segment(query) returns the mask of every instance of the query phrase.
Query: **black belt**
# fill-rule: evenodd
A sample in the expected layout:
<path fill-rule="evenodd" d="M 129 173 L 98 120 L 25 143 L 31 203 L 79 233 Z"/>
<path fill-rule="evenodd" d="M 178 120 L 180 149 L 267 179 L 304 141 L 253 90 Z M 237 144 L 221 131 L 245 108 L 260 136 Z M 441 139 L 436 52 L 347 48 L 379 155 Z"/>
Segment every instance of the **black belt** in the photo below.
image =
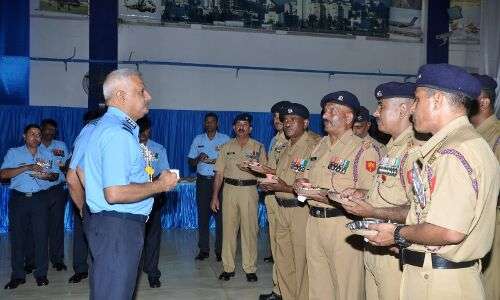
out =
<path fill-rule="evenodd" d="M 328 218 L 340 216 L 344 216 L 344 212 L 339 209 L 335 208 L 326 208 L 313 206 L 309 206 L 309 214 L 314 217 L 321 218 Z"/>
<path fill-rule="evenodd" d="M 202 175 L 198 173 L 197 172 L 197 177 L 201 179 L 208 180 L 213 180 L 214 178 L 214 176 L 208 176 Z"/>
<path fill-rule="evenodd" d="M 257 180 L 253 179 L 247 180 L 243 180 L 228 178 L 224 178 L 224 183 L 226 183 L 235 186 L 252 186 L 257 184 Z"/>
<path fill-rule="evenodd" d="M 101 211 L 96 213 L 92 213 L 89 209 L 88 212 L 89 215 L 106 216 L 113 217 L 123 219 L 144 223 L 148 220 L 148 216 L 144 215 L 128 213 L 125 213 L 113 211 Z"/>
<path fill-rule="evenodd" d="M 441 257 L 434 253 L 431 254 L 432 265 L 433 269 L 456 269 L 467 268 L 472 266 L 476 264 L 478 260 L 467 261 L 461 262 L 454 262 Z M 425 252 L 419 252 L 406 249 L 402 249 L 400 256 L 401 264 L 407 264 L 418 267 L 422 267 L 424 263 L 425 257 Z"/>
<path fill-rule="evenodd" d="M 298 198 L 283 198 L 275 197 L 277 202 L 280 207 L 288 208 L 293 207 L 297 207 L 301 204 L 300 203 L 297 199 Z"/>
<path fill-rule="evenodd" d="M 49 190 L 43 190 L 35 192 L 26 192 L 28 193 L 18 191 L 14 189 L 12 191 L 12 195 L 15 196 L 20 196 L 30 198 L 37 195 L 41 194 L 48 191 Z"/>

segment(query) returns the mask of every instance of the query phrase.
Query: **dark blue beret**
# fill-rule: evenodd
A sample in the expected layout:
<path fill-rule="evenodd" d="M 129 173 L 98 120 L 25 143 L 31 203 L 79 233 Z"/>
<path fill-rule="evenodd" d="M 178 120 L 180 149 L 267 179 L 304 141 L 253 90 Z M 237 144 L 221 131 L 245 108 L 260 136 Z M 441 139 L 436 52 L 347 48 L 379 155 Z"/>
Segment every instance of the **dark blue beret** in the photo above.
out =
<path fill-rule="evenodd" d="M 301 117 L 305 119 L 308 119 L 310 114 L 308 108 L 303 105 L 299 103 L 288 103 L 290 104 L 284 106 L 280 112 L 280 118 L 281 118 L 287 115 L 296 115 Z"/>
<path fill-rule="evenodd" d="M 359 110 L 360 104 L 358 98 L 353 94 L 347 91 L 338 91 L 326 95 L 323 97 L 320 104 L 322 109 L 324 109 L 325 105 L 330 102 L 333 102 L 339 104 L 344 105 L 352 109 L 355 113 Z"/>
<path fill-rule="evenodd" d="M 369 111 L 366 107 L 362 106 L 359 109 L 355 119 L 354 122 L 366 122 L 370 121 L 370 113 Z"/>
<path fill-rule="evenodd" d="M 280 113 L 280 112 L 283 108 L 291 103 L 290 101 L 280 101 L 276 103 L 271 107 L 271 113 Z"/>
<path fill-rule="evenodd" d="M 416 83 L 416 87 L 427 87 L 445 91 L 446 92 L 460 92 L 474 99 L 480 95 L 481 89 L 480 83 L 476 78 L 460 67 L 448 64 L 428 64 L 420 67 L 418 73 Z"/>
<path fill-rule="evenodd" d="M 415 84 L 410 82 L 406 83 L 396 82 L 389 82 L 378 85 L 375 90 L 375 96 L 378 101 L 389 98 L 415 98 Z"/>
<path fill-rule="evenodd" d="M 248 121 L 251 125 L 252 123 L 252 116 L 250 114 L 246 113 L 241 113 L 236 116 L 233 122 L 233 125 L 237 123 L 239 121 Z"/>
<path fill-rule="evenodd" d="M 482 75 L 475 73 L 470 74 L 472 75 L 479 81 L 481 85 L 481 89 L 495 91 L 495 90 L 497 87 L 497 82 L 491 77 L 487 75 Z"/>

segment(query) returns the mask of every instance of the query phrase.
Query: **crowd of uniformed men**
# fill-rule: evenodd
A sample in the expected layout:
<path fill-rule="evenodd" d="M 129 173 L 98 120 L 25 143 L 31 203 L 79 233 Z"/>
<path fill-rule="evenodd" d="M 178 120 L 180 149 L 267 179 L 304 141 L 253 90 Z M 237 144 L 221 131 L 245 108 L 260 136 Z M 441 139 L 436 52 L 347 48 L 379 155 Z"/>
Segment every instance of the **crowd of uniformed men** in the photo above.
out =
<path fill-rule="evenodd" d="M 309 130 L 309 111 L 303 104 L 281 101 L 271 107 L 276 134 L 266 152 L 264 145 L 251 138 L 252 116 L 245 113 L 237 115 L 233 122 L 234 138 L 218 132 L 217 114 L 207 113 L 204 119 L 205 132 L 195 137 L 188 154 L 188 163 L 196 169 L 199 234 L 197 261 L 210 256 L 209 221 L 212 214 L 216 217 L 215 255 L 224 267 L 218 279 L 227 281 L 234 277 L 238 232 L 241 237 L 242 266 L 248 282 L 257 281 L 257 214 L 259 191 L 265 194 L 271 250 L 274 261 L 272 293 L 260 295 L 260 299 L 492 299 L 500 299 L 500 221 L 498 204 L 500 179 L 500 123 L 494 114 L 496 82 L 489 76 L 468 73 L 459 67 L 446 64 L 429 64 L 419 69 L 415 83 L 387 82 L 376 87 L 373 101 L 377 101 L 376 124 L 354 94 L 347 91 L 328 93 L 320 101 L 325 137 Z M 146 115 L 151 99 L 139 72 L 121 68 L 109 74 L 103 87 L 108 112 L 90 112 L 70 154 L 65 144 L 56 140 L 57 122 L 45 119 L 41 125 L 29 124 L 24 131 L 25 146 L 9 149 L 1 167 L 0 179 L 10 179 L 12 192 L 9 208 L 12 274 L 5 288 L 12 289 L 25 282 L 25 275 L 33 271 L 38 285 L 47 285 L 48 258 L 58 271 L 66 268 L 63 261 L 64 213 L 67 186 L 76 207 L 72 282 L 76 283 L 90 275 L 91 299 L 130 299 L 134 294 L 138 269 L 147 273 L 151 288 L 160 286 L 158 263 L 161 232 L 162 193 L 174 188 L 179 178 L 169 167 L 165 148 L 151 140 L 151 124 Z M 391 138 L 385 146 L 368 134 L 371 126 Z M 87 263 L 88 249 L 92 259 L 89 270 Z"/>

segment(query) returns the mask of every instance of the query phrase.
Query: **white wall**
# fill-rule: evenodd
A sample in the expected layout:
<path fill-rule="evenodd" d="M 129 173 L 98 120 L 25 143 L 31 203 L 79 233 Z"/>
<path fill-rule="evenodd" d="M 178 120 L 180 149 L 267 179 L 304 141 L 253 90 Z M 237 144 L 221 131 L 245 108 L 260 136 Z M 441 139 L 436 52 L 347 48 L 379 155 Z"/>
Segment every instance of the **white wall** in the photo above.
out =
<path fill-rule="evenodd" d="M 414 74 L 424 61 L 424 49 L 422 43 L 379 40 L 370 40 L 363 37 L 351 38 L 321 37 L 183 28 L 128 24 L 120 24 L 119 29 L 119 60 L 128 60 L 131 51 L 133 60 L 158 60 L 215 64 L 353 71 Z M 374 110 L 373 89 L 381 82 L 402 79 L 397 77 L 338 75 L 330 78 L 325 74 L 314 74 L 245 70 L 240 71 L 237 78 L 235 70 L 209 69 L 173 66 L 141 65 L 140 69 L 153 96 L 153 108 L 212 110 L 267 111 L 276 100 L 289 99 L 304 103 L 314 112 L 319 112 L 319 101 L 324 94 L 336 90 L 345 89 L 354 92 L 369 109 Z M 86 107 L 87 97 L 81 86 L 82 77 L 88 68 L 87 64 L 70 63 L 66 72 L 63 63 L 31 62 L 30 105 L 48 105 Z M 31 56 L 54 57 L 70 57 L 76 47 L 76 58 L 88 58 L 88 18 L 66 19 L 31 16 Z M 450 56 L 461 65 L 475 65 L 474 54 L 465 53 L 470 49 L 458 49 Z"/>

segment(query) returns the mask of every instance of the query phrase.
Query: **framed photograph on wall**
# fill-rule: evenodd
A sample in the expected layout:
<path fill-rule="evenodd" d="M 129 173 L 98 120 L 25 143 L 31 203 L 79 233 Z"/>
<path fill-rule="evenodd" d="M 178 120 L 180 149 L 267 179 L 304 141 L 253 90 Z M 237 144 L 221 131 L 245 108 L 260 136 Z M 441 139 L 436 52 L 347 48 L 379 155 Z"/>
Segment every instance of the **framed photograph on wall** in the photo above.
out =
<path fill-rule="evenodd" d="M 39 0 L 39 11 L 45 11 L 63 13 L 75 14 L 84 15 L 88 15 L 89 0 Z"/>

